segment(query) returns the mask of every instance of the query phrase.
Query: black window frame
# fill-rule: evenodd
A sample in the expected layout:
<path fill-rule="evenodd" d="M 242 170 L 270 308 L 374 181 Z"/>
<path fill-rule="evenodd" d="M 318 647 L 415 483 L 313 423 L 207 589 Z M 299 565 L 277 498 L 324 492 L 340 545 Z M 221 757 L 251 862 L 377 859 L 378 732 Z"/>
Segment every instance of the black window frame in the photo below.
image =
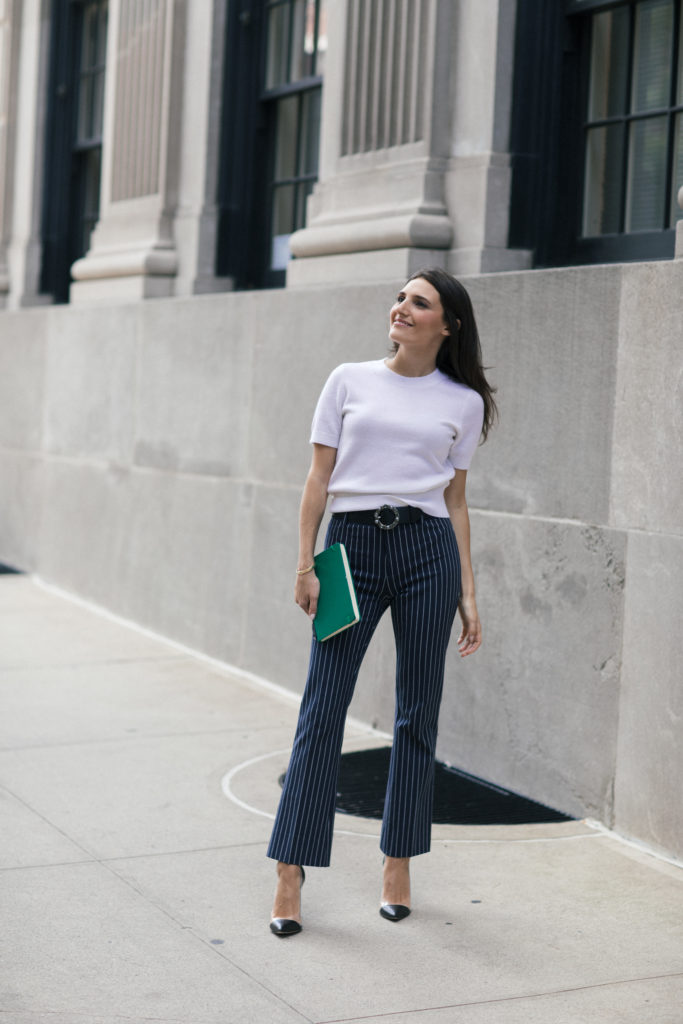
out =
<path fill-rule="evenodd" d="M 51 11 L 45 158 L 42 210 L 42 254 L 40 291 L 51 296 L 56 303 L 68 302 L 71 280 L 70 267 L 87 251 L 90 235 L 99 216 L 102 146 L 101 122 L 99 134 L 79 139 L 79 106 L 81 81 L 85 76 L 105 75 L 105 64 L 93 65 L 83 72 L 81 65 L 85 13 L 87 7 L 96 7 L 104 18 L 108 17 L 108 0 L 53 0 Z M 96 161 L 98 170 L 95 201 L 88 209 L 88 162 Z"/>
<path fill-rule="evenodd" d="M 318 179 L 318 170 L 281 177 L 276 177 L 275 154 L 278 103 L 292 97 L 298 97 L 297 133 L 302 131 L 301 107 L 313 92 L 322 93 L 322 75 L 313 73 L 292 81 L 280 82 L 270 87 L 266 83 L 269 11 L 276 7 L 289 9 L 290 15 L 286 65 L 292 67 L 294 13 L 292 0 L 230 0 L 227 15 L 222 129 L 219 162 L 216 273 L 220 277 L 231 277 L 237 289 L 282 287 L 285 283 L 286 269 L 271 269 L 272 222 L 275 191 L 279 188 L 294 186 L 294 219 L 296 227 L 303 226 L 305 215 L 305 197 Z M 317 41 L 320 13 L 318 4 L 314 35 Z M 301 141 L 298 136 L 294 147 L 299 155 Z"/>
<path fill-rule="evenodd" d="M 582 235 L 585 177 L 585 141 L 588 128 L 598 124 L 588 120 L 591 21 L 594 14 L 622 7 L 635 8 L 639 0 L 558 0 L 557 4 L 539 0 L 518 0 L 511 133 L 512 183 L 509 240 L 509 247 L 531 249 L 535 267 L 635 261 L 673 258 L 675 245 L 675 226 L 652 231 L 624 232 L 586 237 Z M 676 113 L 682 108 L 674 102 L 676 64 L 673 60 L 671 105 L 665 110 L 669 117 L 669 149 L 667 167 L 667 198 L 671 195 L 671 154 Z M 683 1 L 674 0 L 675 16 L 672 49 L 678 44 Z M 633 42 L 631 37 L 628 70 L 631 83 Z M 636 120 L 640 115 L 627 115 L 623 119 Z M 629 160 L 624 154 L 624 174 Z"/>

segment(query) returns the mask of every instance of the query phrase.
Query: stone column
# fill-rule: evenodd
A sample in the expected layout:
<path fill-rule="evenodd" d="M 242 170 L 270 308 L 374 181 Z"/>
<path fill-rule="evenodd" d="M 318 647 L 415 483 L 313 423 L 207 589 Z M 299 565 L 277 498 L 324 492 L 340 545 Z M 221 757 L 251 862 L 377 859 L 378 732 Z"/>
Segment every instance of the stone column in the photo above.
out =
<path fill-rule="evenodd" d="M 46 0 L 0 0 L 0 307 L 18 308 L 47 302 L 49 298 L 39 294 L 41 258 L 41 224 L 45 126 L 45 106 L 49 29 Z"/>
<path fill-rule="evenodd" d="M 531 266 L 531 253 L 507 249 L 510 184 L 509 126 L 513 68 L 516 0 L 339 0 L 331 5 L 330 46 L 323 93 L 322 154 L 319 181 L 309 201 L 307 227 L 292 237 L 287 283 L 293 285 L 339 280 L 360 280 L 401 277 L 427 263 L 442 265 L 460 274 Z"/>
<path fill-rule="evenodd" d="M 178 259 L 173 233 L 173 221 L 177 204 L 183 80 L 184 35 L 187 0 L 111 0 L 108 32 L 100 218 L 86 256 L 73 265 L 72 303 L 117 299 L 126 300 L 173 295 Z"/>
<path fill-rule="evenodd" d="M 509 212 L 511 184 L 510 121 L 513 85 L 516 0 L 459 0 L 453 6 L 450 49 L 450 81 L 439 97 L 444 103 L 446 87 L 450 95 L 451 118 L 448 167 L 445 183 L 446 202 L 453 227 L 453 242 L 447 266 L 455 275 L 529 268 L 533 255 L 525 250 L 508 249 Z"/>
<path fill-rule="evenodd" d="M 683 259 L 683 219 L 679 219 L 676 225 L 675 246 L 675 258 L 679 258 Z M 681 187 L 678 192 L 677 197 L 679 206 L 683 211 L 683 187 Z"/>
<path fill-rule="evenodd" d="M 178 255 L 178 269 L 175 286 L 175 295 L 222 291 L 232 287 L 231 279 L 215 277 L 218 208 L 217 204 L 220 132 L 223 110 L 223 71 L 228 0 L 210 0 L 200 3 L 191 2 L 186 27 L 182 107 L 182 143 L 180 160 L 178 200 L 174 226 L 174 233 Z"/>
<path fill-rule="evenodd" d="M 438 102 L 441 82 L 448 77 L 448 37 L 452 0 L 337 0 L 329 6 L 329 45 L 324 85 L 320 177 L 308 205 L 307 227 L 291 236 L 293 259 L 287 268 L 288 286 L 331 281 L 401 278 L 424 263 L 445 265 L 453 233 L 445 204 L 443 188 L 447 151 L 447 103 Z"/>
<path fill-rule="evenodd" d="M 12 44 L 12 34 L 15 21 L 13 17 L 13 3 L 9 0 L 0 0 L 0 309 L 6 305 L 9 288 L 9 274 L 7 260 L 7 248 L 10 237 L 9 216 L 12 204 L 13 169 L 12 164 L 13 148 L 13 120 L 11 114 L 15 91 L 16 63 L 12 58 L 15 48 Z"/>

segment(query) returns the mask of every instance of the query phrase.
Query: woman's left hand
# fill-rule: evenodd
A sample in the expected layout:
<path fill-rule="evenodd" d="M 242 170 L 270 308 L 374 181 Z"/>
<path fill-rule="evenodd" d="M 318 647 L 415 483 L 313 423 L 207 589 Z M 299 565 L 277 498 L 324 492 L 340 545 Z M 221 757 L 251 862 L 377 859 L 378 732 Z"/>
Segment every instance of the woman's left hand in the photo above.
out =
<path fill-rule="evenodd" d="M 482 641 L 482 629 L 474 597 L 460 600 L 459 610 L 462 623 L 462 627 L 458 642 L 458 649 L 462 658 L 474 653 L 480 646 Z"/>

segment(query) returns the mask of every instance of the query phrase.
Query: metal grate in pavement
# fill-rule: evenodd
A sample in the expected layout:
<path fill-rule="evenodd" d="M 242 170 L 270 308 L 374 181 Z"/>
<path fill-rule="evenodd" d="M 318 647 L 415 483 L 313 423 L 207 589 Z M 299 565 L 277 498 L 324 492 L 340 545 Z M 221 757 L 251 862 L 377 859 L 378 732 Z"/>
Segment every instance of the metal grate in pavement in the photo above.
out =
<path fill-rule="evenodd" d="M 503 788 L 484 781 L 437 761 L 435 768 L 435 784 L 433 822 L 437 824 L 525 824 L 570 821 L 571 817 Z M 378 819 L 382 817 L 391 748 L 383 747 L 343 755 L 338 779 L 337 810 L 352 815 Z"/>

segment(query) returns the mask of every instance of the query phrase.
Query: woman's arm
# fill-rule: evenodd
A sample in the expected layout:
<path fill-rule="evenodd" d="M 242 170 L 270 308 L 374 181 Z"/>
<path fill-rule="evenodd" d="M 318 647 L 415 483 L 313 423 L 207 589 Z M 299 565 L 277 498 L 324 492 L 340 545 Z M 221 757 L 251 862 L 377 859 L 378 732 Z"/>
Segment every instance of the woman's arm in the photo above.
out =
<path fill-rule="evenodd" d="M 472 654 L 480 647 L 482 640 L 482 631 L 476 605 L 474 577 L 471 563 L 469 514 L 465 497 L 466 477 L 468 473 L 464 470 L 456 470 L 455 475 L 445 490 L 444 495 L 449 516 L 455 533 L 460 555 L 462 590 L 459 608 L 462 624 L 462 628 L 458 641 L 458 648 L 462 657 Z"/>
<path fill-rule="evenodd" d="M 329 481 L 336 461 L 337 449 L 316 443 L 313 447 L 312 461 L 302 494 L 299 519 L 299 553 L 297 567 L 300 570 L 306 569 L 313 564 L 316 541 L 321 521 L 326 507 Z M 320 586 L 315 571 L 296 576 L 295 601 L 311 618 L 315 617 Z"/>

